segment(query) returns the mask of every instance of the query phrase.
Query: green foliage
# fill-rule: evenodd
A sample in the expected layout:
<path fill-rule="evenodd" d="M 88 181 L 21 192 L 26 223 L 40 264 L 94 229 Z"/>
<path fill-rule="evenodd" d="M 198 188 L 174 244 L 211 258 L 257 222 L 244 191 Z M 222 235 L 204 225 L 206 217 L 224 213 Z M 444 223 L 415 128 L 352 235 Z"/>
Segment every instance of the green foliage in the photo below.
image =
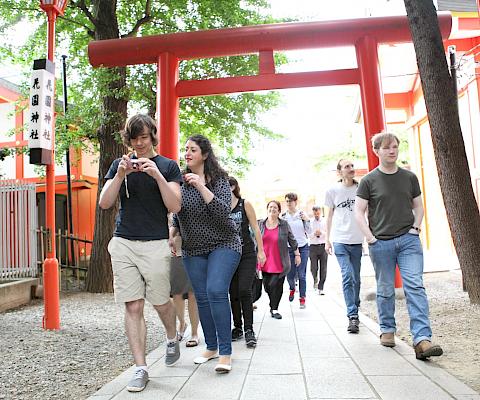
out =
<path fill-rule="evenodd" d="M 352 160 L 355 164 L 356 168 L 358 163 L 365 164 L 367 159 L 365 151 L 357 149 L 353 150 L 349 150 L 326 154 L 320 157 L 319 157 L 318 161 L 314 164 L 314 168 L 318 171 L 322 171 L 336 169 L 337 164 L 339 160 L 344 159 Z"/>
<path fill-rule="evenodd" d="M 11 149 L 3 148 L 1 148 L 0 151 L 0 161 L 4 161 L 7 157 L 11 155 L 12 153 Z"/>
<path fill-rule="evenodd" d="M 354 146 L 352 146 L 352 133 L 350 133 L 344 142 L 344 146 L 335 153 L 328 153 L 320 156 L 314 164 L 314 168 L 318 171 L 322 171 L 336 169 L 337 164 L 340 159 L 348 159 L 353 161 L 356 167 L 367 167 L 367 159 L 366 146 L 370 146 L 370 143 Z M 398 126 L 389 126 L 388 131 L 396 135 L 400 141 L 398 163 L 402 166 L 408 165 L 410 162 L 408 133 L 401 124 Z"/>
<path fill-rule="evenodd" d="M 96 11 L 100 0 L 78 0 L 69 2 L 65 15 L 57 19 L 57 70 L 61 68 L 60 53 L 67 53 L 68 98 L 69 104 L 68 115 L 58 115 L 56 134 L 57 157 L 62 158 L 66 149 L 70 146 L 82 147 L 90 143 L 98 144 L 98 129 L 103 124 L 108 124 L 119 116 L 108 112 L 101 102 L 108 97 L 128 99 L 130 109 L 153 112 L 156 102 L 156 69 L 154 65 L 146 65 L 127 67 L 127 84 L 113 89 L 111 83 L 119 77 L 116 69 L 93 69 L 88 62 L 87 43 L 96 37 L 99 24 L 114 24 L 114 21 L 95 21 Z M 248 166 L 248 151 L 255 139 L 256 135 L 272 137 L 276 135 L 259 124 L 257 115 L 278 105 L 279 95 L 273 92 L 265 94 L 248 94 L 183 99 L 181 103 L 180 122 L 182 144 L 188 135 L 201 133 L 209 137 L 221 150 L 221 154 L 231 172 L 240 173 Z M 231 27 L 274 22 L 270 17 L 262 14 L 269 4 L 264 0 L 172 0 L 168 2 L 118 0 L 115 5 L 119 36 L 142 36 L 203 29 Z M 39 9 L 37 0 L 16 0 L 12 3 L 0 2 L 0 35 L 6 35 L 8 29 L 15 26 L 20 20 L 28 21 L 39 26 L 22 46 L 7 44 L 0 50 L 0 60 L 19 66 L 25 74 L 26 83 L 34 59 L 46 57 L 46 15 Z M 253 56 L 195 60 L 180 63 L 180 79 L 195 79 L 258 74 L 258 58 Z M 63 98 L 61 81 L 57 80 L 56 86 L 59 100 Z M 276 63 L 285 62 L 285 57 L 276 55 Z M 76 129 L 66 129 L 67 124 Z"/>

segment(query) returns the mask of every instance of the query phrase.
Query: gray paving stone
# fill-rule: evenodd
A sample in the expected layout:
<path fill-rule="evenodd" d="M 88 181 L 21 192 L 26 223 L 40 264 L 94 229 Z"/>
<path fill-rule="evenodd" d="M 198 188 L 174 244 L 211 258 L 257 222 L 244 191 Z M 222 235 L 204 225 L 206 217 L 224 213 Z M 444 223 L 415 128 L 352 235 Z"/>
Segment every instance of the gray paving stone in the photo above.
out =
<path fill-rule="evenodd" d="M 94 394 L 98 396 L 103 395 L 110 395 L 112 396 L 117 394 L 123 390 L 133 375 L 134 367 L 131 367 L 125 371 L 110 382 L 106 384 Z"/>
<path fill-rule="evenodd" d="M 427 378 L 424 376 L 372 376 L 367 377 L 375 389 L 380 395 L 382 400 L 401 400 L 405 399 L 412 400 L 444 400 L 453 399 L 453 398 Z"/>
<path fill-rule="evenodd" d="M 335 295 L 329 295 L 331 296 L 318 297 L 318 303 L 323 315 L 327 315 L 336 316 L 338 312 L 344 310 L 345 312 L 341 315 L 346 315 L 346 311 L 345 303 L 342 295 L 341 299 Z"/>
<path fill-rule="evenodd" d="M 382 346 L 379 344 L 365 344 L 369 342 L 362 340 L 350 341 L 346 343 L 339 339 L 345 347 L 348 353 L 352 355 L 376 355 L 380 356 L 387 355 L 387 356 L 395 350 Z"/>
<path fill-rule="evenodd" d="M 368 399 L 376 397 L 365 378 L 361 375 L 359 370 L 351 360 L 347 358 L 308 358 L 303 360 L 304 369 L 307 385 L 307 392 L 310 399 L 330 399 L 334 398 L 343 399 Z"/>
<path fill-rule="evenodd" d="M 414 355 L 412 355 L 405 358 L 433 381 L 436 382 L 444 388 L 448 392 L 455 396 L 460 395 L 478 395 L 475 391 L 465 384 L 457 379 L 433 361 L 425 361 L 417 360 Z"/>
<path fill-rule="evenodd" d="M 182 388 L 175 398 L 175 400 L 209 400 L 213 399 L 232 400 L 239 398 L 248 368 L 248 361 L 244 360 L 233 360 L 232 365 L 232 371 L 227 374 L 217 374 L 214 370 L 216 363 L 207 363 L 200 366 L 193 375 Z"/>
<path fill-rule="evenodd" d="M 310 321 L 314 321 L 323 320 L 323 318 L 316 308 L 308 305 L 307 303 L 305 309 L 300 309 L 298 304 L 295 304 L 291 306 L 292 308 L 292 312 L 293 316 L 296 321 L 303 321 L 307 320 Z"/>
<path fill-rule="evenodd" d="M 348 346 L 349 344 L 357 346 L 359 342 L 371 345 L 377 345 L 378 347 L 382 347 L 379 340 L 378 336 L 374 335 L 370 330 L 364 328 L 364 326 L 360 323 L 360 329 L 359 333 L 355 334 L 349 333 L 347 330 L 347 326 L 343 326 L 342 329 L 333 328 L 332 330 L 334 334 L 338 337 L 341 342 Z"/>
<path fill-rule="evenodd" d="M 333 317 L 327 317 L 326 320 L 330 327 L 334 330 L 340 332 L 347 332 L 347 329 L 349 321 L 347 317 L 342 314 L 342 317 L 337 316 Z"/>
<path fill-rule="evenodd" d="M 400 339 L 401 338 L 396 337 L 395 340 L 396 343 L 395 350 L 397 352 L 400 354 L 407 356 L 412 355 L 414 355 L 414 348 L 409 344 Z"/>
<path fill-rule="evenodd" d="M 293 319 L 286 314 L 283 310 L 280 309 L 279 312 L 282 316 L 282 319 L 278 320 L 274 318 L 271 317 L 269 312 L 268 315 L 266 315 L 264 320 L 262 324 L 262 327 L 268 326 L 279 327 L 293 327 Z"/>
<path fill-rule="evenodd" d="M 193 362 L 193 357 L 186 357 L 183 353 L 180 359 L 175 366 L 171 367 L 166 367 L 163 359 L 158 360 L 158 361 L 149 367 L 149 378 L 158 377 L 188 377 L 194 372 L 197 367 Z"/>
<path fill-rule="evenodd" d="M 158 360 L 164 357 L 165 355 L 165 347 L 163 346 L 159 346 L 161 347 L 158 347 L 149 353 L 146 357 L 147 365 L 150 365 L 157 360 Z"/>
<path fill-rule="evenodd" d="M 258 307 L 258 305 L 256 310 L 254 310 L 253 317 L 254 326 L 256 324 L 261 324 L 266 316 L 265 312 L 266 311 Z"/>
<path fill-rule="evenodd" d="M 131 393 L 125 389 L 111 400 L 140 400 L 161 399 L 165 400 L 174 398 L 188 379 L 187 377 L 164 377 L 162 378 L 151 378 L 143 391 Z"/>
<path fill-rule="evenodd" d="M 295 342 L 291 344 L 283 344 L 279 349 L 279 345 L 267 346 L 258 346 L 255 350 L 250 366 L 249 374 L 273 375 L 274 374 L 295 374 L 302 373 L 302 369 L 297 346 Z"/>
<path fill-rule="evenodd" d="M 414 367 L 396 352 L 392 350 L 391 352 L 383 354 L 352 354 L 352 357 L 359 367 L 364 375 L 421 375 L 420 371 Z"/>
<path fill-rule="evenodd" d="M 333 335 L 324 335 L 320 337 L 299 335 L 298 340 L 300 352 L 302 359 L 314 357 L 315 358 L 322 358 L 326 357 L 331 358 L 347 357 L 347 354 L 336 337 Z"/>
<path fill-rule="evenodd" d="M 263 323 L 259 331 L 259 336 L 260 336 L 264 335 L 269 336 L 273 335 L 279 331 L 284 331 L 284 334 L 290 333 L 291 335 L 295 336 L 295 328 L 292 322 L 290 322 L 287 324 L 282 324 L 282 320 L 275 320 L 279 322 L 279 324 L 269 324 Z"/>
<path fill-rule="evenodd" d="M 301 320 L 299 321 L 295 320 L 295 328 L 298 336 L 311 336 L 326 335 L 334 333 L 333 332 L 326 322 L 322 319 L 317 321 L 307 321 Z"/>
<path fill-rule="evenodd" d="M 193 365 L 193 358 L 204 351 L 204 340 L 197 348 L 185 348 L 182 342 L 180 363 L 171 368 L 165 367 L 163 359 L 165 348 L 163 344 L 147 356 L 151 379 L 145 391 L 133 394 L 126 392 L 125 387 L 134 372 L 131 367 L 88 399 L 90 400 L 133 399 L 192 400 L 220 399 L 265 400 L 321 400 L 369 399 L 398 400 L 440 400 L 454 398 L 460 400 L 480 400 L 480 395 L 438 366 L 435 361 L 425 362 L 416 360 L 411 346 L 397 338 L 397 345 L 393 350 L 379 345 L 379 329 L 376 323 L 361 314 L 360 334 L 353 335 L 346 332 L 347 322 L 343 300 L 333 296 L 319 296 L 310 288 L 307 292 L 307 310 L 298 310 L 298 300 L 291 304 L 285 296 L 280 305 L 280 311 L 285 318 L 277 321 L 269 316 L 268 296 L 264 295 L 257 303 L 259 307 L 254 315 L 254 328 L 259 339 L 257 349 L 247 349 L 243 340 L 233 343 L 233 369 L 230 374 L 219 375 L 214 372 L 215 360 L 201 366 Z"/>
<path fill-rule="evenodd" d="M 181 355 L 180 362 L 188 362 L 188 360 L 192 360 L 203 351 L 204 347 L 204 340 L 203 335 L 199 335 L 200 342 L 198 346 L 190 348 L 187 348 L 185 344 L 188 339 L 185 339 L 180 342 L 180 349 Z M 165 344 L 162 344 L 156 349 L 149 353 L 146 358 L 149 368 L 153 365 L 158 362 L 163 362 L 166 350 Z"/>
<path fill-rule="evenodd" d="M 240 400 L 307 400 L 305 386 L 302 374 L 297 374 L 295 375 L 248 375 L 243 388 Z"/>
<path fill-rule="evenodd" d="M 295 330 L 291 327 L 271 329 L 266 327 L 262 327 L 258 337 L 259 345 L 265 346 L 269 346 L 277 344 L 281 346 L 285 343 L 289 343 L 292 344 L 296 343 L 296 335 Z"/>
<path fill-rule="evenodd" d="M 251 359 L 253 355 L 254 349 L 246 347 L 246 343 L 244 339 L 243 338 L 240 340 L 232 343 L 232 358 L 236 360 L 249 360 Z M 257 334 L 257 338 L 258 340 L 258 336 Z"/>

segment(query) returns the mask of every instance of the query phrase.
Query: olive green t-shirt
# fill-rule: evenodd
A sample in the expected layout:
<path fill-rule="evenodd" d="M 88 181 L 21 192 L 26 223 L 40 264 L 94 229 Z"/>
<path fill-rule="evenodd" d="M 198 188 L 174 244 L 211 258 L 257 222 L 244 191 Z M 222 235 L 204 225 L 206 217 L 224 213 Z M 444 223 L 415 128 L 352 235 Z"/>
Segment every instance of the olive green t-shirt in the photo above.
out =
<path fill-rule="evenodd" d="M 413 172 L 400 168 L 393 174 L 388 174 L 381 172 L 377 167 L 364 177 L 360 182 L 357 192 L 357 196 L 368 201 L 368 217 L 370 230 L 375 237 L 382 240 L 388 240 L 402 235 L 408 232 L 414 223 L 413 204 L 413 199 L 419 196 L 421 192 L 418 180 L 416 176 Z"/>

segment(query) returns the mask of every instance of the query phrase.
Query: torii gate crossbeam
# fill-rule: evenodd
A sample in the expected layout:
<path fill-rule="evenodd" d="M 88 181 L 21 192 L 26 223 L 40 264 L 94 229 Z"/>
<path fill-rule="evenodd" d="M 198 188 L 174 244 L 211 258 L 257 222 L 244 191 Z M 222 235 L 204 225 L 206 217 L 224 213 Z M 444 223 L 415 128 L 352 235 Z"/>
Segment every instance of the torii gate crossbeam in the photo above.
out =
<path fill-rule="evenodd" d="M 97 41 L 91 42 L 88 47 L 89 58 L 93 67 L 110 67 L 152 63 L 157 63 L 157 108 L 160 137 L 159 152 L 172 159 L 178 159 L 178 122 L 179 98 L 206 95 L 251 91 L 331 85 L 360 84 L 369 169 L 374 168 L 379 162 L 368 144 L 371 137 L 386 128 L 383 94 L 378 56 L 378 45 L 412 42 L 406 15 L 330 21 L 260 25 L 192 32 L 182 32 L 153 36 Z M 275 73 L 273 52 L 339 46 L 355 46 L 358 68 L 282 74 Z M 187 81 L 180 81 L 178 70 L 180 60 L 240 55 L 259 54 L 259 75 Z M 442 38 L 448 38 L 452 25 L 451 13 L 439 13 L 438 17 Z"/>

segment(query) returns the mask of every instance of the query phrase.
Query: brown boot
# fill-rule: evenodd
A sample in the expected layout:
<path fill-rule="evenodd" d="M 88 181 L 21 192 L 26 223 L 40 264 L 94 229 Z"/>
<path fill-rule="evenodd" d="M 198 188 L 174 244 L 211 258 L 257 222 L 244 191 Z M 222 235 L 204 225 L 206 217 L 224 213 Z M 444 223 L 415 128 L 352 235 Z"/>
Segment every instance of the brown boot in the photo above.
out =
<path fill-rule="evenodd" d="M 438 345 L 432 345 L 431 341 L 426 340 L 424 340 L 420 342 L 414 347 L 415 350 L 416 358 L 420 360 L 425 360 L 429 357 L 434 356 L 440 356 L 444 353 L 443 352 L 442 348 Z"/>
<path fill-rule="evenodd" d="M 380 336 L 380 344 L 386 347 L 394 347 L 395 345 L 395 337 L 394 333 L 382 333 Z"/>

